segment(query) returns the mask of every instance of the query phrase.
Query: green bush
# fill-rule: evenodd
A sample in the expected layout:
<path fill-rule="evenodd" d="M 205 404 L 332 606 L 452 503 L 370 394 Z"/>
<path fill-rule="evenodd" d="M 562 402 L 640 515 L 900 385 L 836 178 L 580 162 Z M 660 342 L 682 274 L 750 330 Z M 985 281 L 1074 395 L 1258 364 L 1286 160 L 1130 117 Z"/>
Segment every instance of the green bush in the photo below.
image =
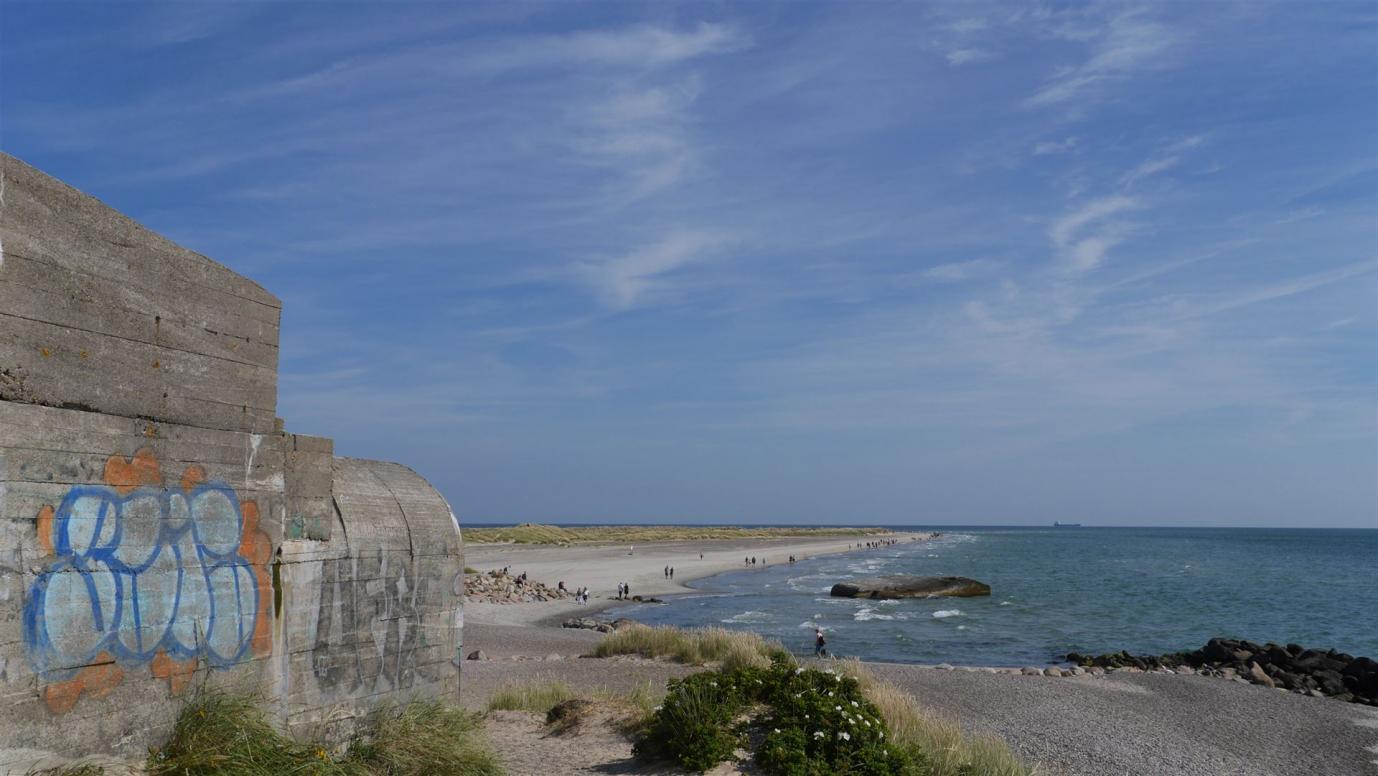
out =
<path fill-rule="evenodd" d="M 741 733 L 734 721 L 746 706 L 746 698 L 726 681 L 721 672 L 705 672 L 670 681 L 668 692 L 661 706 L 656 710 L 642 738 L 634 747 L 634 754 L 672 760 L 691 771 L 705 771 L 732 757 L 742 741 Z"/>
<path fill-rule="evenodd" d="M 867 701 L 857 680 L 833 672 L 797 667 L 782 657 L 767 668 L 748 667 L 700 673 L 672 682 L 664 704 L 657 710 L 636 747 L 637 754 L 671 759 L 691 770 L 704 771 L 729 758 L 746 740 L 759 740 L 753 756 L 764 772 L 784 776 L 909 776 L 921 773 L 920 767 L 903 748 L 890 745 L 888 726 L 875 706 Z M 745 733 L 754 728 L 754 737 Z"/>

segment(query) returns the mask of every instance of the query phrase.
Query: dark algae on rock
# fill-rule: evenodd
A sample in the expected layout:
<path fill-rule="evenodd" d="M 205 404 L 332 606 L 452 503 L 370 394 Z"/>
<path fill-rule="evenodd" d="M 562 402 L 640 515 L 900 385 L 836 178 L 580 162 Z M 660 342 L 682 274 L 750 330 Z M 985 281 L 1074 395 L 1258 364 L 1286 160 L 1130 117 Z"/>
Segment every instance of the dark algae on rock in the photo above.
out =
<path fill-rule="evenodd" d="M 1333 650 L 1308 649 L 1296 644 L 1279 645 L 1271 642 L 1261 645 L 1248 641 L 1215 637 L 1199 650 L 1154 656 L 1136 656 L 1124 651 L 1094 656 L 1068 653 L 1065 660 L 1086 667 L 1155 669 L 1189 667 L 1203 674 L 1242 680 L 1270 687 L 1277 687 L 1298 693 L 1378 706 L 1378 661 L 1368 657 L 1356 657 Z"/>

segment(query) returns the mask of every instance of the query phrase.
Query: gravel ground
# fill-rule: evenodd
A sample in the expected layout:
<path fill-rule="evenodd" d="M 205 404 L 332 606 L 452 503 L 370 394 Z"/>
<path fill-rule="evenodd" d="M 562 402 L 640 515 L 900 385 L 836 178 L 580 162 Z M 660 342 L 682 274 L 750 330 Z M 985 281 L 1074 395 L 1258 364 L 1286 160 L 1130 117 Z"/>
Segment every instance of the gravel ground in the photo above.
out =
<path fill-rule="evenodd" d="M 465 627 L 465 655 L 479 648 L 491 658 L 485 661 L 465 660 L 462 667 L 461 704 L 467 708 L 484 709 L 491 694 L 505 683 L 524 683 L 545 678 L 557 678 L 579 691 L 609 690 L 616 692 L 627 692 L 649 682 L 662 689 L 666 680 L 702 669 L 667 663 L 630 658 L 592 659 L 578 656 L 590 651 L 603 635 L 594 631 L 520 626 L 476 625 Z M 548 660 L 549 655 L 560 655 L 560 660 Z"/>
<path fill-rule="evenodd" d="M 1214 678 L 1155 674 L 1116 674 L 1100 678 L 1061 678 L 871 663 L 872 672 L 912 693 L 922 704 L 957 720 L 966 730 L 993 733 L 1007 741 L 1024 759 L 1052 776 L 1378 776 L 1378 709 L 1299 695 Z M 484 708 L 490 693 L 504 682 L 555 676 L 579 689 L 628 690 L 647 681 L 658 683 L 697 669 L 665 663 L 624 658 L 602 659 L 577 658 L 599 640 L 600 633 L 549 628 L 475 624 L 465 629 L 466 652 L 481 648 L 494 660 L 464 662 L 462 702 L 470 708 Z M 558 661 L 541 659 L 552 653 L 562 655 Z"/>
<path fill-rule="evenodd" d="M 967 729 L 994 733 L 1008 742 L 1026 761 L 1041 763 L 1046 773 L 1070 776 L 1150 775 L 1157 776 L 1198 776 L 1205 774 L 1303 776 L 1369 776 L 1378 772 L 1378 709 L 1326 699 L 1318 699 L 1215 678 L 1154 674 L 1117 674 L 1101 678 L 1054 678 L 874 664 L 873 673 L 909 691 L 925 705 L 958 720 Z"/>

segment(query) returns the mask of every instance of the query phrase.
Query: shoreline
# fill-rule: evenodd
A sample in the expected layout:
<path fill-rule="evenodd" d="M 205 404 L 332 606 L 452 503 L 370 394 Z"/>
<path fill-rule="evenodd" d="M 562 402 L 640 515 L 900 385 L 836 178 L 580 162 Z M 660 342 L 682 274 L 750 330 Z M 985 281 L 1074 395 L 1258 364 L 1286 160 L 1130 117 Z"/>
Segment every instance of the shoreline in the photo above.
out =
<path fill-rule="evenodd" d="M 723 539 L 666 541 L 633 546 L 619 543 L 594 543 L 571 546 L 502 544 L 478 544 L 465 546 L 465 565 L 482 573 L 509 566 L 513 574 L 527 573 L 532 580 L 554 586 L 562 580 L 571 591 L 583 585 L 592 589 L 588 605 L 579 605 L 570 600 L 505 604 L 465 601 L 465 623 L 559 628 L 560 622 L 572 616 L 590 616 L 634 601 L 618 600 L 615 594 L 618 583 L 629 583 L 632 595 L 651 597 L 691 594 L 697 591 L 683 584 L 728 572 L 748 569 L 742 559 L 753 556 L 765 562 L 755 568 L 764 569 L 785 563 L 791 554 L 801 559 L 869 550 L 855 546 L 870 541 L 896 541 L 902 544 L 930 540 L 938 534 L 925 531 L 860 536 L 802 537 L 759 539 Z M 674 567 L 674 579 L 666 578 L 662 572 L 666 566 Z"/>
<path fill-rule="evenodd" d="M 1103 672 L 1026 667 L 884 662 L 862 661 L 875 674 L 970 734 L 992 734 L 1007 742 L 1025 762 L 1061 776 L 1095 776 L 1112 772 L 1161 776 L 1194 776 L 1206 773 L 1371 773 L 1378 776 L 1378 709 L 1208 676 L 1125 668 Z M 510 564 L 514 573 L 527 572 L 533 581 L 594 588 L 587 607 L 564 601 L 509 604 L 465 603 L 464 653 L 483 652 L 483 658 L 462 662 L 461 704 L 480 711 L 499 689 L 558 680 L 577 693 L 636 692 L 700 670 L 704 667 L 626 656 L 585 658 L 605 635 L 595 630 L 560 628 L 564 618 L 596 615 L 624 603 L 614 597 L 617 581 L 630 581 L 634 594 L 656 597 L 695 593 L 683 584 L 743 567 L 742 556 L 763 555 L 769 560 L 857 552 L 853 538 L 825 540 L 679 541 L 637 546 L 633 555 L 621 544 L 566 547 L 534 545 L 472 545 L 466 549 L 466 563 L 482 571 Z M 526 766 L 533 742 L 547 741 L 542 719 L 530 724 L 530 737 L 508 745 L 513 776 L 548 773 L 545 761 Z M 885 536 L 902 542 L 929 538 L 926 532 Z M 513 721 L 504 717 L 493 726 L 508 736 Z M 666 564 L 677 566 L 673 583 L 662 576 Z M 605 761 L 580 773 L 600 773 Z"/>

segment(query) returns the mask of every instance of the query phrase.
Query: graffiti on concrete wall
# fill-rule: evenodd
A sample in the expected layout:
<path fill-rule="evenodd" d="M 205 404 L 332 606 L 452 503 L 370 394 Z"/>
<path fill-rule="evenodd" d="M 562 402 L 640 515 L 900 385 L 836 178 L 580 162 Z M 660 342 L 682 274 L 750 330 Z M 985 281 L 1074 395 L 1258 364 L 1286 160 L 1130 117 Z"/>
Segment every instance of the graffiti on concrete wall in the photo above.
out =
<path fill-rule="evenodd" d="M 257 502 L 240 500 L 229 485 L 208 480 L 200 466 L 188 466 L 175 486 L 165 487 L 157 458 L 145 447 L 129 459 L 111 455 L 104 468 L 104 485 L 72 486 L 57 507 L 43 506 L 36 521 L 39 542 L 52 560 L 31 585 L 24 609 L 24 638 L 29 661 L 45 682 L 44 697 L 53 714 L 71 710 L 83 693 L 100 698 L 120 683 L 126 669 L 147 665 L 153 676 L 168 679 L 173 694 L 181 692 L 201 659 L 211 668 L 226 668 L 250 657 L 270 654 L 272 590 L 268 567 L 273 547 L 260 528 Z"/>
<path fill-rule="evenodd" d="M 409 573 L 408 564 L 380 550 L 375 556 L 357 556 L 325 561 L 322 570 L 313 659 L 314 673 L 324 685 L 353 693 L 361 689 L 370 692 L 411 688 L 417 669 L 413 656 L 422 638 L 421 617 L 416 603 L 425 599 L 424 581 Z"/>

